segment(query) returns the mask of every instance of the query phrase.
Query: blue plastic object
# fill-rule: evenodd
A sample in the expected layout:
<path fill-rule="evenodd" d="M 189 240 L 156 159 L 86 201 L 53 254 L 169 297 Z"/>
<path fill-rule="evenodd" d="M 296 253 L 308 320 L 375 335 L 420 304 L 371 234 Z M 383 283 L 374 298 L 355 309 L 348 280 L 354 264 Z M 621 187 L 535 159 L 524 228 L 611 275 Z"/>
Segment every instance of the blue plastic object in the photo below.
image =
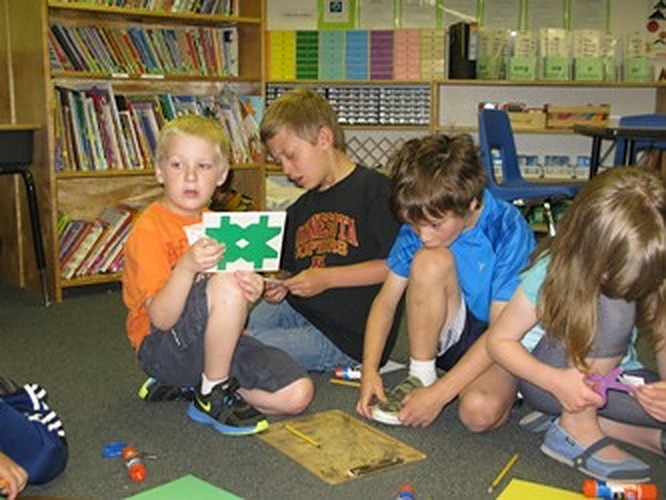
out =
<path fill-rule="evenodd" d="M 121 442 L 110 442 L 106 444 L 102 450 L 101 454 L 103 458 L 119 458 L 122 454 L 122 450 L 128 446 L 128 442 Z"/>
<path fill-rule="evenodd" d="M 623 116 L 619 119 L 618 126 L 635 127 L 657 127 L 666 128 L 666 114 L 642 114 L 640 115 L 633 115 Z M 648 140 L 635 140 L 634 145 L 633 158 L 627 158 L 626 164 L 635 166 L 637 153 L 649 149 L 666 150 L 666 141 Z M 627 140 L 618 140 L 615 147 L 614 165 L 618 166 L 623 165 L 626 154 L 627 144 Z"/>
<path fill-rule="evenodd" d="M 555 233 L 554 223 L 550 209 L 550 201 L 561 199 L 571 199 L 577 194 L 582 184 L 577 182 L 531 182 L 523 178 L 519 168 L 516 146 L 513 132 L 508 115 L 505 111 L 494 109 L 481 109 L 479 113 L 479 143 L 481 155 L 481 160 L 488 178 L 487 187 L 495 197 L 512 203 L 539 204 L 543 205 L 548 215 L 549 229 L 551 235 Z M 493 166 L 494 158 L 501 161 L 502 178 L 500 183 L 495 177 Z"/>

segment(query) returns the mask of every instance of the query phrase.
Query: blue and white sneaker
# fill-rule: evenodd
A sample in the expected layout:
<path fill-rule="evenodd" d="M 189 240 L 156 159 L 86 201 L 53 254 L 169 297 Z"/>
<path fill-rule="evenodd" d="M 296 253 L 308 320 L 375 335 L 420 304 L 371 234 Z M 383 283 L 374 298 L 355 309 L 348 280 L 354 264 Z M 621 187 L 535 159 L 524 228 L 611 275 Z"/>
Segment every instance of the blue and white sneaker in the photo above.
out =
<path fill-rule="evenodd" d="M 267 429 L 269 425 L 264 415 L 249 404 L 238 394 L 239 382 L 231 376 L 227 381 L 217 384 L 208 395 L 202 395 L 199 389 L 195 391 L 194 400 L 188 408 L 187 414 L 193 420 L 202 424 L 211 426 L 217 431 L 223 434 L 239 436 L 256 434 Z"/>

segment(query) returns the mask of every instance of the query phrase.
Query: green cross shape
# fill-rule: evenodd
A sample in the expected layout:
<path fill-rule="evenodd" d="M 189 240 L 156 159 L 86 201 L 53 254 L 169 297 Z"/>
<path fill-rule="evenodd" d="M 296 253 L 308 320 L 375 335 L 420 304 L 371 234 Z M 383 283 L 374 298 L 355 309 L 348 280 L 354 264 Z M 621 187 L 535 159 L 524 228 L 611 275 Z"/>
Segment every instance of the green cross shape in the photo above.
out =
<path fill-rule="evenodd" d="M 232 216 L 220 216 L 219 227 L 205 227 L 205 234 L 226 246 L 224 256 L 217 266 L 217 270 L 226 270 L 228 265 L 240 259 L 254 263 L 254 269 L 262 269 L 264 260 L 277 257 L 278 252 L 267 243 L 282 231 L 280 226 L 269 226 L 269 215 L 260 215 L 259 221 L 244 227 L 232 221 Z"/>

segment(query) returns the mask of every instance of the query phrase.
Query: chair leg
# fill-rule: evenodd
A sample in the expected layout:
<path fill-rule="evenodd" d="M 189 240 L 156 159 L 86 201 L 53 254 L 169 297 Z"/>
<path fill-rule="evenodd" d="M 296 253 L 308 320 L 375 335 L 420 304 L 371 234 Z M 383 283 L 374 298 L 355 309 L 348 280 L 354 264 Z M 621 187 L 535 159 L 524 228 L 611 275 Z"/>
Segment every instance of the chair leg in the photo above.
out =
<path fill-rule="evenodd" d="M 31 224 L 34 248 L 38 270 L 40 275 L 44 305 L 48 307 L 50 302 L 46 272 L 46 262 L 42 236 L 35 185 L 31 172 L 27 169 L 22 169 L 21 172 L 25 184 Z"/>
<path fill-rule="evenodd" d="M 548 232 L 551 237 L 556 236 L 556 230 L 554 218 L 550 201 L 544 201 L 543 205 L 544 211 L 544 215 L 545 215 L 548 228 Z"/>

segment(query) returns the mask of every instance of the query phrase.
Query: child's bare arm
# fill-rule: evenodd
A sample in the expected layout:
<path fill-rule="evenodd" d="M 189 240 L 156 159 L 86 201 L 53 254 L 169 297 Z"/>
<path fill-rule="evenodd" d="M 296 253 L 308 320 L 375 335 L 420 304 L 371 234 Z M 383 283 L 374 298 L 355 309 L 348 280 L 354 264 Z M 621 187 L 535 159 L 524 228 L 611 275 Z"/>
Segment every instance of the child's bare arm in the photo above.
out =
<path fill-rule="evenodd" d="M 292 294 L 304 297 L 310 297 L 332 288 L 338 288 L 364 286 L 383 283 L 388 271 L 385 259 L 375 259 L 365 262 L 343 266 L 336 266 L 324 268 L 310 268 L 286 280 L 284 284 Z"/>
<path fill-rule="evenodd" d="M 173 269 L 169 278 L 163 288 L 152 297 L 147 304 L 149 316 L 152 324 L 161 329 L 169 329 L 175 324 L 182 312 L 188 295 L 196 275 L 213 267 L 220 261 L 224 252 L 224 246 L 208 238 L 202 238 L 193 244 L 183 255 Z"/>

